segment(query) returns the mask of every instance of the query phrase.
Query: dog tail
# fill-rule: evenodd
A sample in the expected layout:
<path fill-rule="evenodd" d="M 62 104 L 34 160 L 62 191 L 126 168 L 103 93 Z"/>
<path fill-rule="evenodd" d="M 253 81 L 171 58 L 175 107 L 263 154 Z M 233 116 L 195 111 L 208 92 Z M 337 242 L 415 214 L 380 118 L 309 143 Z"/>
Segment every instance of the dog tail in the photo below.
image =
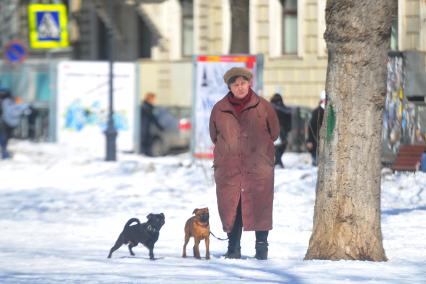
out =
<path fill-rule="evenodd" d="M 139 225 L 140 224 L 140 220 L 137 218 L 132 218 L 128 220 L 124 227 L 124 229 L 128 227 L 134 222 L 135 222 Z"/>

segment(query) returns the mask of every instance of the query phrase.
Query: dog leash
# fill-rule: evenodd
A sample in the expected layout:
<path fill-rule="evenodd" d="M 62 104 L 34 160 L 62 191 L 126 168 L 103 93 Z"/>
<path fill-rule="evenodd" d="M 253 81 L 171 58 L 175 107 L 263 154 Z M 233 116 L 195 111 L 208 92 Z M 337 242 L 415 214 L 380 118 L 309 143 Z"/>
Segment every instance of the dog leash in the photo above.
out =
<path fill-rule="evenodd" d="M 219 240 L 224 241 L 229 239 L 229 237 L 225 239 L 221 238 L 220 238 L 216 236 L 210 231 L 210 234 L 214 237 Z"/>

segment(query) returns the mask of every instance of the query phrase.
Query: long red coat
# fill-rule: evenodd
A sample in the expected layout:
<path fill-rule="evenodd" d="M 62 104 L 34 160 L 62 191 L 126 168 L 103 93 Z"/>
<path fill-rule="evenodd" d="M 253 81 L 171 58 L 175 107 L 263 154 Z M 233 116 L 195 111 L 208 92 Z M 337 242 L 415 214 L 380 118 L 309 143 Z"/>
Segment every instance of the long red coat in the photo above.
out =
<path fill-rule="evenodd" d="M 274 187 L 274 156 L 275 152 L 273 141 L 279 136 L 279 122 L 275 111 L 268 101 L 254 94 L 238 116 L 234 108 L 228 99 L 229 94 L 215 104 L 211 113 L 209 127 L 211 139 L 215 145 L 214 152 L 214 171 L 218 208 L 224 231 L 230 232 L 235 221 L 237 208 L 240 198 L 244 231 L 264 231 L 272 229 L 272 215 Z"/>

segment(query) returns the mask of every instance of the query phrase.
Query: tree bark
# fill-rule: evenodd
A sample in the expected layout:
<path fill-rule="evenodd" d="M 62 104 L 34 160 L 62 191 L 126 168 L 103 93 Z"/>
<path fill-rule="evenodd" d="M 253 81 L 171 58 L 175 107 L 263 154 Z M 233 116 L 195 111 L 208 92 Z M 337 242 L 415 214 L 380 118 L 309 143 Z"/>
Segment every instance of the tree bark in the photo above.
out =
<path fill-rule="evenodd" d="M 386 70 L 387 54 L 390 44 L 391 16 L 396 12 L 396 0 L 328 0 L 326 8 L 326 31 L 324 35 L 328 50 L 328 62 L 326 84 L 327 102 L 321 134 L 318 176 L 316 188 L 316 198 L 314 214 L 313 229 L 305 259 L 354 260 L 387 261 L 382 242 L 380 207 L 381 163 L 381 134 L 383 110 L 386 93 Z"/>
<path fill-rule="evenodd" d="M 249 0 L 230 0 L 231 12 L 231 42 L 230 53 L 249 53 Z"/>

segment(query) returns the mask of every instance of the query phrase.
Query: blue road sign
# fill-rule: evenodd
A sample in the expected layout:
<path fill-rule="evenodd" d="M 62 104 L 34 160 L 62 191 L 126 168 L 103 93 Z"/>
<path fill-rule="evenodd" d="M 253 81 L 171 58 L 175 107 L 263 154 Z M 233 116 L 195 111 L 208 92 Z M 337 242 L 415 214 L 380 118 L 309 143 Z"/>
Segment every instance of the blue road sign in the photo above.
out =
<path fill-rule="evenodd" d="M 30 46 L 32 48 L 64 48 L 69 46 L 68 37 L 67 10 L 65 4 L 29 4 L 28 7 L 29 34 Z"/>
<path fill-rule="evenodd" d="M 59 15 L 59 11 L 37 11 L 36 14 L 36 21 L 37 29 L 39 33 L 38 41 L 60 41 L 60 28 Z"/>
<path fill-rule="evenodd" d="M 21 63 L 27 56 L 27 51 L 24 45 L 20 42 L 16 40 L 12 40 L 5 45 L 4 52 L 4 56 L 6 60 L 12 63 Z"/>

